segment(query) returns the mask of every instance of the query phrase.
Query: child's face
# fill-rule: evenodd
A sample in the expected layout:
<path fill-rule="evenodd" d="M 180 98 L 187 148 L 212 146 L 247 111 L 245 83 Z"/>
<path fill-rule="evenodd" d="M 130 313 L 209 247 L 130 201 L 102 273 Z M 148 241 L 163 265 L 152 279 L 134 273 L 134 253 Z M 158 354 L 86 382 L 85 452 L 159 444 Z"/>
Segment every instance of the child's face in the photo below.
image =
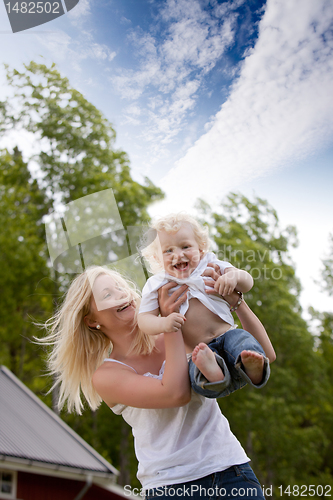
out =
<path fill-rule="evenodd" d="M 163 265 L 166 272 L 172 276 L 180 279 L 184 279 L 190 276 L 192 272 L 198 265 L 202 256 L 202 251 L 200 250 L 193 231 L 189 224 L 183 224 L 177 232 L 171 233 L 164 231 L 159 231 L 158 235 L 161 247 L 163 259 Z"/>

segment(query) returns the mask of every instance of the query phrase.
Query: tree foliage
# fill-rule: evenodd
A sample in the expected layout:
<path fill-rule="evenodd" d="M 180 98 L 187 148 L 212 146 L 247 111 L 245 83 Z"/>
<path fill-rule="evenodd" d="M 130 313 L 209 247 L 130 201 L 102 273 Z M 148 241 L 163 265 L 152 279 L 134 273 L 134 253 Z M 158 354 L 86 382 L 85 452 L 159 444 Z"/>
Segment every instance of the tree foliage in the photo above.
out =
<path fill-rule="evenodd" d="M 0 258 L 0 313 L 2 320 L 0 326 L 1 349 L 0 356 L 0 362 L 6 365 L 25 382 L 36 389 L 38 385 L 34 377 L 43 367 L 37 356 L 35 347 L 29 342 L 35 333 L 35 329 L 32 323 L 32 318 L 38 316 L 42 319 L 52 312 L 50 297 L 50 282 L 47 278 L 50 271 L 47 265 L 44 232 L 42 222 L 42 216 L 48 211 L 50 204 L 44 190 L 40 189 L 36 180 L 32 179 L 31 175 L 17 147 L 12 154 L 5 150 L 0 153 L 0 245 L 1 249 Z"/>
<path fill-rule="evenodd" d="M 113 188 L 124 225 L 135 225 L 138 221 L 147 220 L 148 216 L 146 209 L 150 202 L 162 198 L 162 191 L 154 185 L 146 178 L 143 185 L 133 180 L 130 173 L 129 161 L 125 152 L 114 148 L 116 135 L 112 126 L 102 113 L 79 92 L 71 86 L 67 78 L 61 76 L 54 64 L 50 67 L 32 62 L 21 72 L 7 68 L 7 80 L 16 92 L 11 103 L 2 103 L 2 130 L 7 131 L 14 127 L 18 130 L 25 130 L 33 134 L 33 140 L 38 143 L 35 158 L 42 173 L 43 183 L 51 199 L 63 203 L 75 200 L 83 196 L 109 188 Z"/>
<path fill-rule="evenodd" d="M 329 294 L 327 295 L 333 296 L 333 234 L 330 234 L 329 237 L 330 248 L 329 251 L 329 256 L 323 260 L 323 265 L 324 267 L 322 272 L 322 276 L 323 284 L 322 282 L 323 289 Z"/>
<path fill-rule="evenodd" d="M 246 301 L 262 321 L 271 339 L 278 358 L 272 366 L 270 379 L 266 387 L 259 391 L 249 387 L 220 400 L 222 410 L 229 420 L 232 430 L 242 442 L 253 462 L 254 468 L 263 484 L 270 485 L 313 484 L 326 484 L 329 479 L 332 483 L 332 469 L 325 472 L 325 457 L 332 445 L 324 419 L 328 414 L 330 387 L 326 367 L 322 361 L 322 353 L 315 349 L 315 340 L 302 316 L 298 298 L 300 287 L 289 252 L 290 246 L 297 244 L 295 227 L 280 228 L 278 217 L 274 209 L 264 200 L 257 198 L 252 202 L 240 194 L 231 194 L 215 213 L 206 204 L 201 204 L 201 210 L 209 221 L 219 258 L 230 262 L 237 267 L 247 270 L 254 277 L 254 287 L 246 296 Z"/>
<path fill-rule="evenodd" d="M 325 312 L 319 312 L 310 307 L 310 312 L 315 321 L 318 333 L 318 350 L 321 356 L 321 362 L 325 368 L 326 376 L 323 382 L 327 391 L 327 397 L 325 409 L 322 415 L 322 422 L 323 428 L 329 443 L 328 449 L 323 450 L 324 462 L 328 470 L 333 471 L 333 311 Z M 333 235 L 329 234 L 330 247 L 328 257 L 322 261 L 324 266 L 321 274 L 322 282 L 321 280 L 322 289 L 326 291 L 329 296 L 333 296 Z"/>

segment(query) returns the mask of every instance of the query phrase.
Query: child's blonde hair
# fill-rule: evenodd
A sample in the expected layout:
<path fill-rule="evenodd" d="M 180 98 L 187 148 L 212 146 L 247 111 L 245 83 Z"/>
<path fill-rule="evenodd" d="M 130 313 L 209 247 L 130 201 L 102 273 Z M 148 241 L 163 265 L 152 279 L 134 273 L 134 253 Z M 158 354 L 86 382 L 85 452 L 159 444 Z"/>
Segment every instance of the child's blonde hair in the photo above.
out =
<path fill-rule="evenodd" d="M 172 213 L 166 216 L 154 220 L 150 223 L 150 227 L 143 237 L 140 246 L 140 252 L 149 264 L 149 270 L 154 274 L 163 270 L 163 264 L 160 257 L 158 236 L 158 232 L 165 231 L 168 233 L 175 233 L 179 231 L 183 224 L 188 224 L 192 228 L 195 238 L 198 244 L 199 248 L 203 255 L 209 251 L 211 247 L 211 242 L 209 235 L 208 227 L 202 226 L 195 218 L 184 212 Z"/>
<path fill-rule="evenodd" d="M 82 391 L 91 409 L 96 410 L 102 401 L 92 384 L 92 377 L 94 372 L 103 362 L 104 358 L 109 356 L 112 349 L 112 344 L 110 340 L 102 331 L 87 326 L 84 319 L 90 312 L 92 293 L 92 288 L 96 279 L 101 275 L 110 275 L 117 285 L 127 294 L 126 300 L 136 302 L 136 315 L 139 307 L 140 296 L 134 284 L 126 280 L 116 271 L 98 266 L 93 266 L 87 269 L 73 280 L 62 304 L 55 316 L 48 320 L 45 325 L 49 335 L 37 340 L 47 345 L 53 345 L 52 350 L 48 357 L 48 365 L 51 373 L 55 378 L 55 382 L 51 390 L 59 384 L 59 396 L 58 409 L 62 408 L 67 400 L 68 412 L 75 411 L 81 415 L 83 407 L 81 396 Z M 137 316 L 133 328 L 138 330 L 131 348 L 132 353 L 145 355 L 151 353 L 154 347 L 154 343 L 150 336 L 143 333 L 137 326 Z"/>

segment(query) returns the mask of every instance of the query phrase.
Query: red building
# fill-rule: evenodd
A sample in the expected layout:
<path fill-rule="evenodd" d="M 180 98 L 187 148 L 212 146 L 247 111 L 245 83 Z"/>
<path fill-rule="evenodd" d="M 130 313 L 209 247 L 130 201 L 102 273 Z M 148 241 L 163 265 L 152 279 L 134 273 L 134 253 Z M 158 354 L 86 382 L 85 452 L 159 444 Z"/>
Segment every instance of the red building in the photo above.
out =
<path fill-rule="evenodd" d="M 117 470 L 91 447 L 40 400 L 6 368 L 2 366 L 0 370 L 0 499 L 22 500 L 122 500 L 126 496 L 122 487 L 116 486 Z"/>

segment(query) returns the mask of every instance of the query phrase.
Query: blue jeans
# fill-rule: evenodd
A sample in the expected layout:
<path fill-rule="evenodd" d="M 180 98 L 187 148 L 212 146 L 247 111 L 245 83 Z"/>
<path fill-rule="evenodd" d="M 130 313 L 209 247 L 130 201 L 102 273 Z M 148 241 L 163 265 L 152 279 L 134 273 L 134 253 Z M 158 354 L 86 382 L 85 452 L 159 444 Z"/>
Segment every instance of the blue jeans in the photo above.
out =
<path fill-rule="evenodd" d="M 208 499 L 213 500 L 219 500 L 226 498 L 237 500 L 244 500 L 265 499 L 258 480 L 249 464 L 245 464 L 233 466 L 223 471 L 214 473 L 194 481 L 171 485 L 148 490 L 145 495 L 146 500 L 171 500 L 175 498 L 198 500 Z"/>
<path fill-rule="evenodd" d="M 247 331 L 240 329 L 229 330 L 211 341 L 208 345 L 215 354 L 216 359 L 224 374 L 224 380 L 217 382 L 208 382 L 206 379 L 195 365 L 191 359 L 189 362 L 189 372 L 191 383 L 193 390 L 204 397 L 213 398 L 224 397 L 243 387 L 248 383 L 257 388 L 261 388 L 266 384 L 270 374 L 270 365 L 265 353 L 259 342 Z M 249 350 L 258 352 L 264 356 L 264 369 L 263 378 L 260 384 L 253 384 L 245 372 L 242 364 L 240 355 L 243 350 Z"/>

